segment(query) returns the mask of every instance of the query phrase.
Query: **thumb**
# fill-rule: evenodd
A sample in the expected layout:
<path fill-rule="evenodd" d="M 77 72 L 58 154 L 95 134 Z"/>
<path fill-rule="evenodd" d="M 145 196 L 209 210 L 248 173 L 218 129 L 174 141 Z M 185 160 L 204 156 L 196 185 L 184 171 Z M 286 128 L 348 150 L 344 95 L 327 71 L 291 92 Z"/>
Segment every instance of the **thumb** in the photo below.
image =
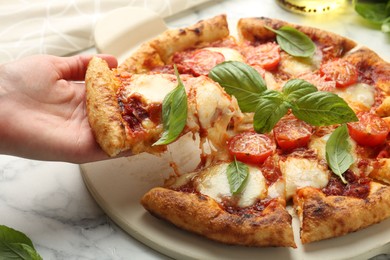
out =
<path fill-rule="evenodd" d="M 68 80 L 84 80 L 89 61 L 91 60 L 94 55 L 76 55 L 76 56 L 61 58 L 60 56 L 57 64 L 58 72 L 63 79 Z M 97 56 L 105 60 L 110 68 L 117 67 L 118 63 L 116 58 L 114 56 L 105 54 L 100 54 L 95 56 Z"/>

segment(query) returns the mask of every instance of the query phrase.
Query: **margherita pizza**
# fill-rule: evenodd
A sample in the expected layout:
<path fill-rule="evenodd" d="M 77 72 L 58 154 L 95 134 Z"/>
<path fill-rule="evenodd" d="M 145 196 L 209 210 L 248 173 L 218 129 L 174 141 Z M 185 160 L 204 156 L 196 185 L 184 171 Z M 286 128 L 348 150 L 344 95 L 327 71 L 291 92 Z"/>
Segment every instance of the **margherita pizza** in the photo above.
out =
<path fill-rule="evenodd" d="M 108 155 L 115 156 L 127 150 L 135 154 L 143 152 L 158 154 L 167 150 L 168 145 L 188 133 L 199 135 L 201 142 L 201 163 L 191 172 L 174 172 L 163 187 L 156 187 L 147 192 L 140 202 L 154 216 L 172 223 L 178 227 L 222 243 L 249 246 L 296 247 L 292 227 L 292 217 L 285 207 L 292 204 L 301 223 L 300 236 L 303 244 L 348 234 L 382 221 L 390 216 L 390 65 L 372 51 L 344 37 L 322 30 L 266 18 L 243 18 L 237 23 L 238 36 L 230 35 L 225 15 L 221 15 L 182 29 L 171 29 L 144 44 L 117 68 L 110 70 L 103 60 L 95 58 L 91 61 L 86 76 L 88 117 L 97 141 Z"/>

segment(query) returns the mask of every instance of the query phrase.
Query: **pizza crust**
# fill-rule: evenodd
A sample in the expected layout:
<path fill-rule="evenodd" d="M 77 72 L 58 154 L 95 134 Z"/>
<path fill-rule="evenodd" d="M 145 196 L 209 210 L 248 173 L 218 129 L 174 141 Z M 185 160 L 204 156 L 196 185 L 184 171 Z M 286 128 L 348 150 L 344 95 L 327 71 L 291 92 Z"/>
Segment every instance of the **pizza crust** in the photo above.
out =
<path fill-rule="evenodd" d="M 373 51 L 365 47 L 362 47 L 358 49 L 349 53 L 345 57 L 345 59 L 358 67 L 362 71 L 369 73 L 369 75 L 374 81 L 375 86 L 386 93 L 386 95 L 390 95 L 390 63 L 385 61 Z M 390 113 L 388 110 L 386 113 Z"/>
<path fill-rule="evenodd" d="M 385 183 L 390 184 L 390 159 L 388 158 L 381 158 L 383 159 L 378 159 L 378 164 L 368 176 L 376 180 L 381 181 Z"/>
<path fill-rule="evenodd" d="M 143 196 L 141 202 L 145 209 L 155 216 L 162 219 L 166 220 L 183 229 L 206 237 L 213 240 L 228 244 L 250 246 L 266 247 L 267 246 L 290 247 L 296 247 L 291 226 L 292 217 L 288 214 L 282 201 L 276 200 L 272 205 L 265 208 L 261 214 L 255 215 L 241 215 L 230 214 L 222 209 L 219 204 L 209 197 L 201 194 L 181 192 L 159 187 L 152 189 Z"/>
<path fill-rule="evenodd" d="M 143 73 L 148 72 L 151 68 L 163 65 L 167 63 L 172 55 L 176 52 L 191 48 L 201 44 L 212 42 L 222 39 L 229 36 L 228 24 L 226 19 L 226 15 L 220 15 L 207 20 L 203 20 L 189 27 L 181 29 L 172 29 L 166 31 L 154 39 L 145 43 L 130 57 L 123 62 L 118 68 L 118 72 Z"/>
<path fill-rule="evenodd" d="M 301 222 L 301 229 L 300 234 L 302 243 L 305 244 L 329 238 L 332 238 L 348 234 L 380 222 L 390 216 L 390 187 L 377 183 L 371 182 L 370 193 L 366 199 L 362 199 L 346 196 L 327 196 L 319 190 L 311 187 L 303 188 L 297 192 L 294 203 Z"/>
<path fill-rule="evenodd" d="M 322 45 L 327 46 L 330 52 L 333 57 L 338 57 L 343 55 L 358 45 L 355 42 L 342 36 L 326 31 L 311 27 L 288 23 L 284 21 L 262 17 L 255 18 L 244 18 L 240 19 L 237 26 L 238 30 L 238 34 L 241 41 L 259 42 L 274 41 L 276 37 L 275 33 L 265 28 L 267 26 L 276 29 L 286 25 L 293 27 L 304 33 L 316 43 Z"/>
<path fill-rule="evenodd" d="M 85 77 L 86 87 L 86 105 L 89 123 L 91 126 L 95 138 L 105 152 L 111 156 L 115 156 L 124 150 L 126 150 L 126 128 L 121 115 L 116 95 L 116 91 L 119 87 L 120 83 L 105 61 L 97 57 L 93 57 L 89 64 Z"/>

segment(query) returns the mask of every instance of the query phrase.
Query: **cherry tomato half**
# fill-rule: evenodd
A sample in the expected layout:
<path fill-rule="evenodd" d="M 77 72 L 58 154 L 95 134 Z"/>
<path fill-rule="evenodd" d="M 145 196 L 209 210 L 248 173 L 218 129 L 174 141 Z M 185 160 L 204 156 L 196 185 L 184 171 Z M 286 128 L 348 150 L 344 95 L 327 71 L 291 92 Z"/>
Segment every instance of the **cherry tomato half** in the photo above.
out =
<path fill-rule="evenodd" d="M 279 45 L 273 42 L 263 44 L 256 46 L 248 46 L 243 52 L 243 53 L 247 60 L 248 64 L 253 66 L 257 65 L 268 71 L 275 69 L 278 65 L 281 59 L 280 53 L 280 49 Z"/>
<path fill-rule="evenodd" d="M 340 88 L 344 88 L 350 86 L 358 81 L 358 70 L 354 65 L 347 61 L 340 59 L 329 61 L 321 65 L 320 70 L 321 75 L 324 76 L 326 80 L 332 80 L 336 82 L 336 87 Z"/>
<path fill-rule="evenodd" d="M 295 149 L 295 148 L 307 146 L 308 143 L 312 134 L 313 129 L 310 125 L 303 121 L 302 121 L 291 115 L 282 118 L 275 126 L 273 130 L 276 141 L 278 145 L 282 150 L 287 151 Z"/>
<path fill-rule="evenodd" d="M 363 146 L 376 146 L 384 143 L 386 139 L 389 132 L 389 129 L 386 123 L 383 119 L 376 115 L 368 112 L 362 112 L 357 114 L 359 121 L 357 122 L 352 122 L 347 124 L 350 136 L 354 140 L 359 144 Z"/>
<path fill-rule="evenodd" d="M 255 132 L 243 132 L 232 137 L 229 141 L 228 145 L 230 154 L 235 157 L 239 161 L 250 164 L 261 164 L 272 154 L 275 149 L 275 145 L 269 137 L 263 134 L 259 134 Z"/>
<path fill-rule="evenodd" d="M 209 72 L 213 67 L 222 62 L 226 60 L 222 53 L 212 51 L 204 49 L 200 49 L 198 50 L 175 54 L 177 55 L 172 58 L 174 63 L 183 65 L 189 72 L 195 76 L 204 75 L 208 75 Z"/>

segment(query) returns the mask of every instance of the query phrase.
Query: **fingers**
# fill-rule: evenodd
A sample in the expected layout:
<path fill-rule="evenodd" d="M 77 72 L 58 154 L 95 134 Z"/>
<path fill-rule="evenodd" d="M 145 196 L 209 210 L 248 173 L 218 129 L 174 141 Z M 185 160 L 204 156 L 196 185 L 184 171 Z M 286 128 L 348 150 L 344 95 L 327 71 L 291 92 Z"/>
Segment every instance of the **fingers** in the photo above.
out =
<path fill-rule="evenodd" d="M 112 68 L 116 68 L 118 66 L 118 62 L 116 58 L 114 56 L 106 54 L 97 54 L 99 55 L 95 55 L 103 59 L 107 62 L 109 67 Z"/>
<path fill-rule="evenodd" d="M 88 65 L 89 61 L 91 60 L 94 55 L 77 55 L 75 56 L 62 58 L 58 57 L 58 59 L 55 65 L 60 78 L 67 80 L 84 80 L 85 75 Z M 112 68 L 117 67 L 118 63 L 116 58 L 114 56 L 106 54 L 99 54 L 95 55 L 103 59 L 107 62 L 109 67 Z"/>

